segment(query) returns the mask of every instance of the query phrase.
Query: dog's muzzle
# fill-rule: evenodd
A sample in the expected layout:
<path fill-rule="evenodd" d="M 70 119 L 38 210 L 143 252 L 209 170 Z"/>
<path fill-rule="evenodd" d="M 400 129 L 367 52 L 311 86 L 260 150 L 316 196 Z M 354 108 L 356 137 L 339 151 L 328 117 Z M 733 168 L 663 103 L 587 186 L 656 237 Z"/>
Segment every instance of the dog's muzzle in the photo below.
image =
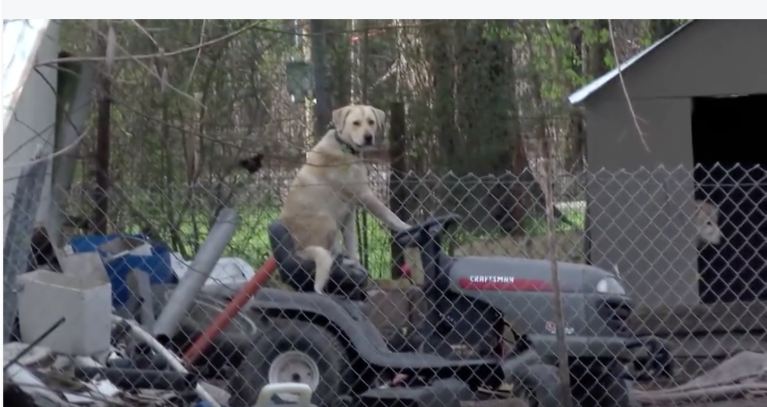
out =
<path fill-rule="evenodd" d="M 365 134 L 364 137 L 363 141 L 365 146 L 372 146 L 374 141 L 374 138 L 372 134 Z"/>

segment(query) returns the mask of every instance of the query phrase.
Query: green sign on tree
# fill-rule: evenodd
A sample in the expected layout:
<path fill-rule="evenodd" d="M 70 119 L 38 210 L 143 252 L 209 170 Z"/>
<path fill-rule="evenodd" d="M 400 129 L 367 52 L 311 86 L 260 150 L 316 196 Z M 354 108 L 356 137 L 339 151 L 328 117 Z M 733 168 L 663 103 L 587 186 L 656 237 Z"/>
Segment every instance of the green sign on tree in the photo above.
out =
<path fill-rule="evenodd" d="M 313 89 L 313 80 L 311 66 L 307 61 L 291 61 L 286 63 L 287 88 L 288 92 L 293 98 L 296 103 L 303 103 L 305 99 Z"/>

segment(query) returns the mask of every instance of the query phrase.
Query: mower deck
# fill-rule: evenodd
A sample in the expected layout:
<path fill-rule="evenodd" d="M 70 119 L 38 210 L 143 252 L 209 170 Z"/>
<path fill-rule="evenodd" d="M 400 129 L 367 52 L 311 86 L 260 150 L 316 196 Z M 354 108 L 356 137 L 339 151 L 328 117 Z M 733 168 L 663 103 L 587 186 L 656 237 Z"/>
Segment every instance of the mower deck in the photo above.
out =
<path fill-rule="evenodd" d="M 349 343 L 354 344 L 355 350 L 372 367 L 377 370 L 393 370 L 408 374 L 428 371 L 431 375 L 441 378 L 457 377 L 461 378 L 480 377 L 504 377 L 497 359 L 448 359 L 437 355 L 425 353 L 394 352 L 389 349 L 388 345 L 376 327 L 372 324 L 356 302 L 338 296 L 322 295 L 314 293 L 297 293 L 277 289 L 263 288 L 251 301 L 248 306 L 258 310 L 263 315 L 270 317 L 284 317 L 307 320 L 322 319 L 347 336 Z M 317 314 L 317 310 L 322 310 L 322 315 Z"/>

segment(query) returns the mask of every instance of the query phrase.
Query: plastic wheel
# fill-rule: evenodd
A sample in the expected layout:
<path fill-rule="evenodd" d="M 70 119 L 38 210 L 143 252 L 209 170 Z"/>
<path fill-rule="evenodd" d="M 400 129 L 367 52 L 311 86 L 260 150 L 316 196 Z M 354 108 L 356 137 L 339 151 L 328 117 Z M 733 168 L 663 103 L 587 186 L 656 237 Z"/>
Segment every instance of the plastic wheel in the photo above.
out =
<path fill-rule="evenodd" d="M 344 391 L 344 377 L 349 370 L 349 365 L 344 348 L 337 338 L 325 329 L 306 322 L 290 320 L 285 321 L 260 332 L 252 348 L 229 381 L 229 390 L 232 395 L 229 401 L 229 406 L 251 406 L 255 404 L 262 387 L 268 384 L 284 382 L 306 383 L 313 389 L 312 404 L 329 407 L 334 405 Z M 294 394 L 277 394 L 271 400 L 276 404 L 295 404 Z"/>
<path fill-rule="evenodd" d="M 539 364 L 530 366 L 526 376 L 512 379 L 512 394 L 517 398 L 521 399 L 530 407 L 562 407 L 560 399 L 561 389 L 557 368 L 554 366 Z"/>

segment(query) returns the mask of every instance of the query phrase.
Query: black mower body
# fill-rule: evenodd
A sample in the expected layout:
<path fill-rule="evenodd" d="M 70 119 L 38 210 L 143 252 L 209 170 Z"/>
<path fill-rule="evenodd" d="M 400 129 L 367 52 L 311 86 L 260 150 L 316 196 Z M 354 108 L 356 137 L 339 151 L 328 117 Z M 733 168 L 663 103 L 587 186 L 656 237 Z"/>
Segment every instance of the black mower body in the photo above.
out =
<path fill-rule="evenodd" d="M 309 293 L 299 293 L 263 287 L 248 305 L 248 309 L 266 318 L 266 323 L 275 319 L 302 320 L 321 326 L 340 336 L 365 365 L 377 373 L 383 371 L 395 371 L 407 374 L 417 374 L 442 378 L 456 377 L 473 386 L 483 385 L 490 387 L 497 387 L 502 383 L 506 375 L 518 364 L 541 362 L 537 356 L 532 360 L 523 358 L 509 363 L 505 367 L 497 357 L 479 358 L 446 358 L 435 353 L 393 352 L 385 339 L 361 309 L 359 303 L 341 297 Z"/>
<path fill-rule="evenodd" d="M 538 404 L 546 407 L 559 405 L 557 398 L 559 382 L 555 367 L 557 359 L 555 311 L 551 285 L 552 265 L 549 261 L 498 257 L 449 257 L 441 248 L 441 235 L 458 220 L 453 215 L 430 220 L 409 230 L 398 233 L 394 238 L 402 247 L 419 247 L 426 281 L 422 288 L 427 308 L 424 321 L 398 345 L 390 338 L 384 338 L 362 310 L 359 284 L 367 275 L 364 270 L 346 269 L 338 260 L 332 271 L 328 295 L 312 292 L 312 265 L 295 258 L 290 233 L 278 222 L 272 223 L 269 232 L 275 258 L 282 276 L 296 291 L 262 288 L 248 304 L 247 310 L 260 317 L 265 328 L 290 321 L 319 327 L 338 340 L 346 352 L 356 380 L 349 384 L 351 393 L 374 399 L 406 397 L 405 390 L 394 388 L 380 390 L 380 380 L 403 374 L 415 380 L 407 386 L 423 387 L 425 383 L 452 383 L 455 378 L 473 391 L 479 387 L 496 388 L 505 382 L 534 393 Z M 569 353 L 568 362 L 576 383 L 587 376 L 611 394 L 612 403 L 582 403 L 593 393 L 588 382 L 572 393 L 582 406 L 633 406 L 624 376 L 623 364 L 634 359 L 630 350 L 636 342 L 624 321 L 631 313 L 630 301 L 616 276 L 599 268 L 569 263 L 557 263 L 565 317 L 565 336 Z M 504 343 L 507 322 L 517 335 L 510 349 Z"/>
<path fill-rule="evenodd" d="M 545 260 L 503 257 L 480 257 L 468 256 L 452 258 L 446 272 L 450 280 L 450 290 L 467 297 L 483 301 L 504 314 L 505 318 L 513 324 L 514 329 L 528 335 L 538 352 L 545 357 L 555 355 L 555 334 L 556 324 L 552 286 L 552 262 Z M 630 298 L 619 290 L 620 282 L 614 274 L 595 267 L 581 264 L 557 262 L 565 321 L 565 337 L 568 343 L 568 351 L 572 357 L 620 357 L 626 353 L 626 340 L 633 337 L 624 322 L 631 313 Z M 602 285 L 614 291 L 610 293 L 600 292 L 597 288 L 601 281 Z"/>

